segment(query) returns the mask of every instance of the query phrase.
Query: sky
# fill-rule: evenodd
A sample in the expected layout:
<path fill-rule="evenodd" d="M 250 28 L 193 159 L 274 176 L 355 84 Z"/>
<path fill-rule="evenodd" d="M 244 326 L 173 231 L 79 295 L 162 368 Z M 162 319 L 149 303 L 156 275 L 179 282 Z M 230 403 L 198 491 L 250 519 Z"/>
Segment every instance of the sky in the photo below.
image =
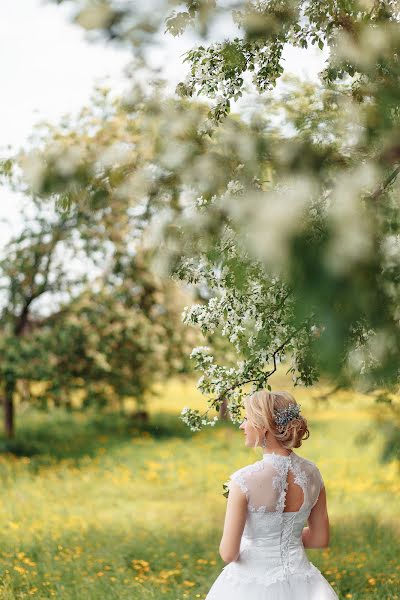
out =
<path fill-rule="evenodd" d="M 131 55 L 128 49 L 117 48 L 109 43 L 94 43 L 89 41 L 83 29 L 72 22 L 73 4 L 68 2 L 59 6 L 44 0 L 1 0 L 0 5 L 1 108 L 0 113 L 0 155 L 4 155 L 23 146 L 32 131 L 34 124 L 42 120 L 57 122 L 64 114 L 77 111 L 89 101 L 95 83 L 106 83 L 117 93 L 122 92 L 127 88 L 123 70 Z M 185 77 L 186 67 L 182 62 L 182 54 L 195 43 L 193 36 L 189 33 L 177 38 L 165 36 L 150 56 L 153 66 L 160 68 L 162 74 L 168 82 L 168 88 L 172 93 L 177 83 Z M 286 69 L 305 79 L 316 79 L 323 66 L 324 53 L 312 46 L 309 50 L 288 47 L 284 53 Z M 20 196 L 4 187 L 0 189 L 0 248 L 18 228 L 19 223 L 18 208 L 21 202 Z M 220 32 L 222 38 L 225 30 Z"/>

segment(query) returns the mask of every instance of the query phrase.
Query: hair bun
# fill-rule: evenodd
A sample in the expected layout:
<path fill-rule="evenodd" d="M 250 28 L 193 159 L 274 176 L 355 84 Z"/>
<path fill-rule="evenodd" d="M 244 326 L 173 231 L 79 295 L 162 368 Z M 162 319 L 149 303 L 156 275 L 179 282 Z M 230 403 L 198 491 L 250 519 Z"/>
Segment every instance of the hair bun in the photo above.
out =
<path fill-rule="evenodd" d="M 282 428 L 280 432 L 276 434 L 277 439 L 287 448 L 297 448 L 301 446 L 303 440 L 309 438 L 309 432 L 307 424 L 307 420 L 302 416 L 294 418 L 286 424 L 284 428 Z"/>
<path fill-rule="evenodd" d="M 296 448 L 300 446 L 303 440 L 309 438 L 309 432 L 306 419 L 300 413 L 300 406 L 296 401 L 292 394 L 286 391 L 278 391 L 272 392 L 265 390 L 260 390 L 255 392 L 245 399 L 245 404 L 249 421 L 257 430 L 261 430 L 266 429 L 271 432 L 280 443 L 287 449 Z M 255 444 L 258 445 L 259 441 L 258 439 Z"/>

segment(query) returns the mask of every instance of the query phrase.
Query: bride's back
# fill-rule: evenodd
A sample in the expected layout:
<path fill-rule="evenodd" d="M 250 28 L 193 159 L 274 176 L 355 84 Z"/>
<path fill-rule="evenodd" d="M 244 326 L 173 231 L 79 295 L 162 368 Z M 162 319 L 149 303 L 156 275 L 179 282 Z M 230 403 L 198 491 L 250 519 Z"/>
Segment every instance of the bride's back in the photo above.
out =
<path fill-rule="evenodd" d="M 323 482 L 320 472 L 314 463 L 293 453 L 287 456 L 271 453 L 264 453 L 262 459 L 235 471 L 230 477 L 231 481 L 238 485 L 246 495 L 248 511 L 240 546 L 240 558 L 226 565 L 223 570 L 225 577 L 232 578 L 236 581 L 259 582 L 265 585 L 286 578 L 289 572 L 301 573 L 301 577 L 309 577 L 318 570 L 309 562 L 302 543 L 302 533 L 304 525 L 318 499 Z"/>
<path fill-rule="evenodd" d="M 320 491 L 324 484 L 318 468 L 314 463 L 292 452 L 288 456 L 271 453 L 265 453 L 261 460 L 241 468 L 231 475 L 230 479 L 238 484 L 241 489 L 246 495 L 249 512 L 269 512 L 273 513 L 296 512 L 309 513 L 317 501 Z"/>

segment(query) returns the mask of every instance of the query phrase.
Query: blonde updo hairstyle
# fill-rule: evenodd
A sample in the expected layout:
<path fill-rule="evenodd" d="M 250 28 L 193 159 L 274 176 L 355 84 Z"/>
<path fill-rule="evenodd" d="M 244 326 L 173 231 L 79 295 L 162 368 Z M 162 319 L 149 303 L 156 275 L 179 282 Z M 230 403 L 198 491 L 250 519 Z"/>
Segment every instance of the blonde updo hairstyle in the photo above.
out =
<path fill-rule="evenodd" d="M 288 407 L 291 403 L 297 405 L 297 402 L 289 392 L 283 391 L 270 392 L 265 390 L 260 390 L 245 398 L 244 403 L 247 413 L 247 419 L 249 424 L 256 428 L 257 432 L 257 439 L 254 447 L 259 446 L 259 430 L 267 429 L 267 433 L 269 432 L 287 449 L 297 448 L 301 446 L 303 439 L 309 438 L 309 431 L 307 425 L 307 421 L 301 414 L 296 418 L 291 419 L 279 433 L 274 418 L 274 414 L 277 409 L 283 409 Z"/>

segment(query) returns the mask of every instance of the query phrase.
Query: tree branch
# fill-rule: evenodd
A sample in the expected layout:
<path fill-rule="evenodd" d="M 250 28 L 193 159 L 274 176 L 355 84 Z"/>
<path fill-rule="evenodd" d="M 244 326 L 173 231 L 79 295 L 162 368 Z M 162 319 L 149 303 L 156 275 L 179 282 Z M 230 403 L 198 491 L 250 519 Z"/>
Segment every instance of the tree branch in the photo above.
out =
<path fill-rule="evenodd" d="M 380 184 L 374 192 L 369 195 L 370 199 L 374 201 L 378 199 L 383 193 L 386 189 L 396 178 L 400 171 L 400 165 L 396 167 L 396 168 L 386 179 L 382 184 Z"/>
<path fill-rule="evenodd" d="M 307 325 L 310 319 L 314 317 L 314 315 L 310 316 L 312 317 L 307 318 L 306 322 L 301 325 L 274 351 L 272 355 L 274 366 L 272 370 L 266 373 L 263 373 L 264 380 L 268 380 L 273 373 L 277 370 L 276 357 L 279 352 L 283 350 L 285 346 L 289 343 L 296 334 Z M 226 393 L 230 391 L 246 384 L 255 382 L 259 381 L 259 377 L 255 377 L 244 381 L 238 382 L 223 391 L 217 398 L 213 400 L 209 408 L 203 414 L 204 417 L 210 409 L 218 403 L 224 400 Z"/>
<path fill-rule="evenodd" d="M 307 321 L 297 328 L 279 347 L 274 351 L 272 356 L 273 356 L 274 367 L 272 371 L 268 372 L 267 377 L 267 379 L 277 370 L 276 357 L 278 353 L 284 349 L 284 348 L 298 332 L 302 329 L 307 325 L 308 325 L 308 322 L 311 317 L 307 319 Z"/>

